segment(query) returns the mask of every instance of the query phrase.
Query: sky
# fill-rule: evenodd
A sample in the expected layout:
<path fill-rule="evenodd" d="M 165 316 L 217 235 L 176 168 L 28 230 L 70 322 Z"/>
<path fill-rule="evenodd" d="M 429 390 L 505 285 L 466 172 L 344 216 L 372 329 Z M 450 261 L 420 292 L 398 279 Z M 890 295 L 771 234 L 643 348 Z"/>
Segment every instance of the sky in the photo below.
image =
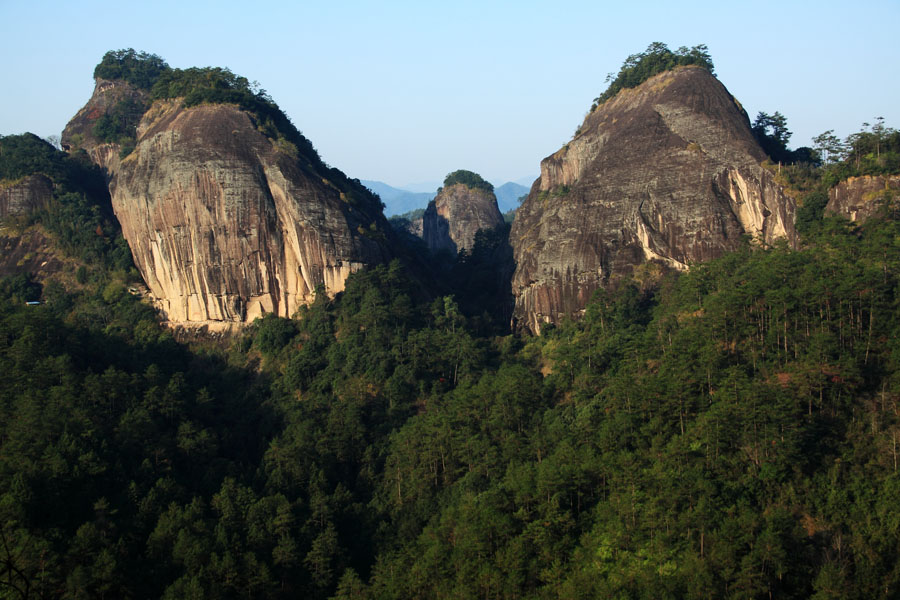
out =
<path fill-rule="evenodd" d="M 158 54 L 172 67 L 219 66 L 259 82 L 329 163 L 355 178 L 382 181 L 397 187 L 429 186 L 457 168 L 475 171 L 496 184 L 537 177 L 541 160 L 568 142 L 595 98 L 606 88 L 606 74 L 617 71 L 626 57 L 659 40 L 672 48 L 707 44 L 720 80 L 754 118 L 759 111 L 784 114 L 793 133 L 789 146 L 811 145 L 811 137 L 830 129 L 842 138 L 883 116 L 887 126 L 900 127 L 900 0 L 875 1 L 641 2 L 613 2 L 572 0 L 503 2 L 456 0 L 451 2 L 399 1 L 198 2 L 161 0 L 141 3 L 92 1 L 0 0 L 0 54 L 3 64 L 0 92 L 0 136 L 30 131 L 42 137 L 57 135 L 93 92 L 92 70 L 106 51 L 127 48 Z"/>

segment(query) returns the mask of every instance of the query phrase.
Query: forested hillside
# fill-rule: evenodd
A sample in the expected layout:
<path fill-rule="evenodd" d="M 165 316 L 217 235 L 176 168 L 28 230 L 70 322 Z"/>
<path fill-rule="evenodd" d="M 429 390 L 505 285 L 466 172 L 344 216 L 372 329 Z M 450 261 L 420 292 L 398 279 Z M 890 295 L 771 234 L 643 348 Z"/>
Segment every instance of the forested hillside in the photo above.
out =
<path fill-rule="evenodd" d="M 738 250 L 677 275 L 647 262 L 616 287 L 597 293 L 580 320 L 545 327 L 538 338 L 508 334 L 509 316 L 498 299 L 507 289 L 491 266 L 506 245 L 507 229 L 477 235 L 473 249 L 443 268 L 441 286 L 399 260 L 355 273 L 333 300 L 321 293 L 292 319 L 266 315 L 234 338 L 178 341 L 131 287 L 134 277 L 96 172 L 31 136 L 1 138 L 0 173 L 6 183 L 36 171 L 54 179 L 52 206 L 4 228 L 43 227 L 72 268 L 42 279 L 21 272 L 0 282 L 0 598 L 818 598 L 894 597 L 900 593 L 900 213 L 890 189 L 877 198 L 877 216 L 859 224 L 823 214 L 829 188 L 849 175 L 897 173 L 897 132 L 878 123 L 834 150 L 810 163 L 771 167 L 802 201 L 800 249 L 748 241 Z"/>
<path fill-rule="evenodd" d="M 354 275 L 338 300 L 318 302 L 294 320 L 265 318 L 227 351 L 178 345 L 150 319 L 149 310 L 122 290 L 89 288 L 75 295 L 58 291 L 39 307 L 25 306 L 7 291 L 0 312 L 2 380 L 2 589 L 5 597 L 444 597 L 680 597 L 684 596 L 870 598 L 898 589 L 898 401 L 900 230 L 892 214 L 860 227 L 826 219 L 802 251 L 748 247 L 677 278 L 660 278 L 649 268 L 617 292 L 598 297 L 583 319 L 530 339 L 478 336 L 450 296 L 428 300 L 397 263 Z"/>

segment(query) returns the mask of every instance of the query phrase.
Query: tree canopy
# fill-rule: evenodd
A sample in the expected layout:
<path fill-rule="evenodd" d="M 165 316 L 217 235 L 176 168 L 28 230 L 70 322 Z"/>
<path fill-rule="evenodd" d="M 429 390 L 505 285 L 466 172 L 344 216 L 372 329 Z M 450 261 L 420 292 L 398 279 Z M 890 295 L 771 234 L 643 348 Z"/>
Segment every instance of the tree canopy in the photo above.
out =
<path fill-rule="evenodd" d="M 94 77 L 111 80 L 124 80 L 141 89 L 149 90 L 161 75 L 171 70 L 168 64 L 158 55 L 144 52 L 138 52 L 130 48 L 114 51 L 108 51 L 94 70 Z"/>
<path fill-rule="evenodd" d="M 704 68 L 714 75 L 714 66 L 706 44 L 700 44 L 690 48 L 682 46 L 673 52 L 664 43 L 656 42 L 650 44 L 644 52 L 633 54 L 627 57 L 617 74 L 610 73 L 605 80 L 610 84 L 605 91 L 594 100 L 591 110 L 613 97 L 622 89 L 636 87 L 654 75 L 681 66 L 694 65 Z"/>
<path fill-rule="evenodd" d="M 337 185 L 350 203 L 376 208 L 381 206 L 379 198 L 356 180 L 348 177 L 338 169 L 326 165 L 310 141 L 304 136 L 264 89 L 227 68 L 211 67 L 179 69 L 170 67 L 157 55 L 128 49 L 107 52 L 95 69 L 95 77 L 123 80 L 149 92 L 150 100 L 183 98 L 185 108 L 205 103 L 214 104 L 234 104 L 250 115 L 258 129 L 268 137 L 279 150 L 319 176 Z M 92 131 L 99 141 L 120 143 L 122 156 L 127 155 L 134 147 L 136 126 L 148 106 L 127 99 L 117 103 L 98 119 Z"/>
<path fill-rule="evenodd" d="M 458 170 L 448 174 L 445 179 L 443 185 L 445 187 L 457 184 L 462 184 L 472 189 L 480 189 L 492 193 L 494 189 L 492 184 L 482 178 L 479 174 L 466 170 Z"/>

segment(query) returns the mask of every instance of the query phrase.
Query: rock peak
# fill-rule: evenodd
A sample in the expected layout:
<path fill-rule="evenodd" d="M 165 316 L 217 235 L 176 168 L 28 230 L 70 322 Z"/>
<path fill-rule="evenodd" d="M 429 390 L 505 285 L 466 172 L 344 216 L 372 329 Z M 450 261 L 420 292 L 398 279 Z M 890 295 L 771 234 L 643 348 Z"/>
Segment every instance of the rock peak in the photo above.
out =
<path fill-rule="evenodd" d="M 330 296 L 342 290 L 348 275 L 364 266 L 388 261 L 390 229 L 375 198 L 356 181 L 311 159 L 283 137 L 269 138 L 254 121 L 254 116 L 233 104 L 202 103 L 188 108 L 180 97 L 153 101 L 134 128 L 133 151 L 123 151 L 120 144 L 96 140 L 96 119 L 140 91 L 121 80 L 109 85 L 99 79 L 93 98 L 66 127 L 66 143 L 81 146 L 108 171 L 113 207 L 136 263 L 156 303 L 171 325 L 191 327 L 207 326 L 210 330 L 234 329 L 267 312 L 290 317 L 301 305 L 311 302 L 320 287 Z"/>
<path fill-rule="evenodd" d="M 473 247 L 476 233 L 482 229 L 489 230 L 498 227 L 503 221 L 492 186 L 476 174 L 466 171 L 456 171 L 445 178 L 445 184 L 427 207 L 423 219 L 423 238 L 430 250 L 434 252 L 445 250 L 455 254 L 463 250 L 469 250 Z"/>
<path fill-rule="evenodd" d="M 752 134 L 746 113 L 718 80 L 705 68 L 686 66 L 659 73 L 638 86 L 622 90 L 590 113 L 571 142 L 541 162 L 541 176 L 518 211 L 510 235 L 517 267 L 513 279 L 516 324 L 537 332 L 542 323 L 578 315 L 597 288 L 613 283 L 644 261 L 655 261 L 670 268 L 685 269 L 693 262 L 708 260 L 737 247 L 745 235 L 770 243 L 781 236 L 794 243 L 794 205 L 762 165 L 765 155 Z"/>

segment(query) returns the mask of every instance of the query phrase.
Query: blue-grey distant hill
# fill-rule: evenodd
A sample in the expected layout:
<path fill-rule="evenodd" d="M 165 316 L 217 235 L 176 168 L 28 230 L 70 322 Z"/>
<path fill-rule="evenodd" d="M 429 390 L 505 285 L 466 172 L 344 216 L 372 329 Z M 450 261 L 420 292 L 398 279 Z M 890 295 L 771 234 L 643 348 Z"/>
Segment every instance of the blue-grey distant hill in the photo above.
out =
<path fill-rule="evenodd" d="M 361 180 L 362 185 L 379 195 L 385 206 L 384 213 L 386 217 L 408 213 L 413 210 L 426 207 L 428 203 L 436 194 L 436 188 L 431 192 L 414 192 L 393 187 L 383 182 L 366 180 Z"/>
<path fill-rule="evenodd" d="M 424 209 L 430 200 L 434 198 L 440 183 L 433 186 L 430 192 L 413 191 L 409 189 L 397 188 L 380 181 L 362 180 L 362 184 L 380 196 L 385 206 L 384 214 L 388 217 L 405 214 L 416 209 Z M 507 212 L 518 207 L 520 198 L 529 192 L 530 188 L 515 182 L 508 182 L 499 186 L 495 186 L 494 191 L 498 201 L 498 205 L 501 212 Z M 431 184 L 418 184 L 417 189 L 423 189 L 425 185 Z"/>
<path fill-rule="evenodd" d="M 497 198 L 498 204 L 500 211 L 504 213 L 519 206 L 519 198 L 528 194 L 529 188 L 514 182 L 508 182 L 498 187 L 495 187 L 494 191 Z"/>

